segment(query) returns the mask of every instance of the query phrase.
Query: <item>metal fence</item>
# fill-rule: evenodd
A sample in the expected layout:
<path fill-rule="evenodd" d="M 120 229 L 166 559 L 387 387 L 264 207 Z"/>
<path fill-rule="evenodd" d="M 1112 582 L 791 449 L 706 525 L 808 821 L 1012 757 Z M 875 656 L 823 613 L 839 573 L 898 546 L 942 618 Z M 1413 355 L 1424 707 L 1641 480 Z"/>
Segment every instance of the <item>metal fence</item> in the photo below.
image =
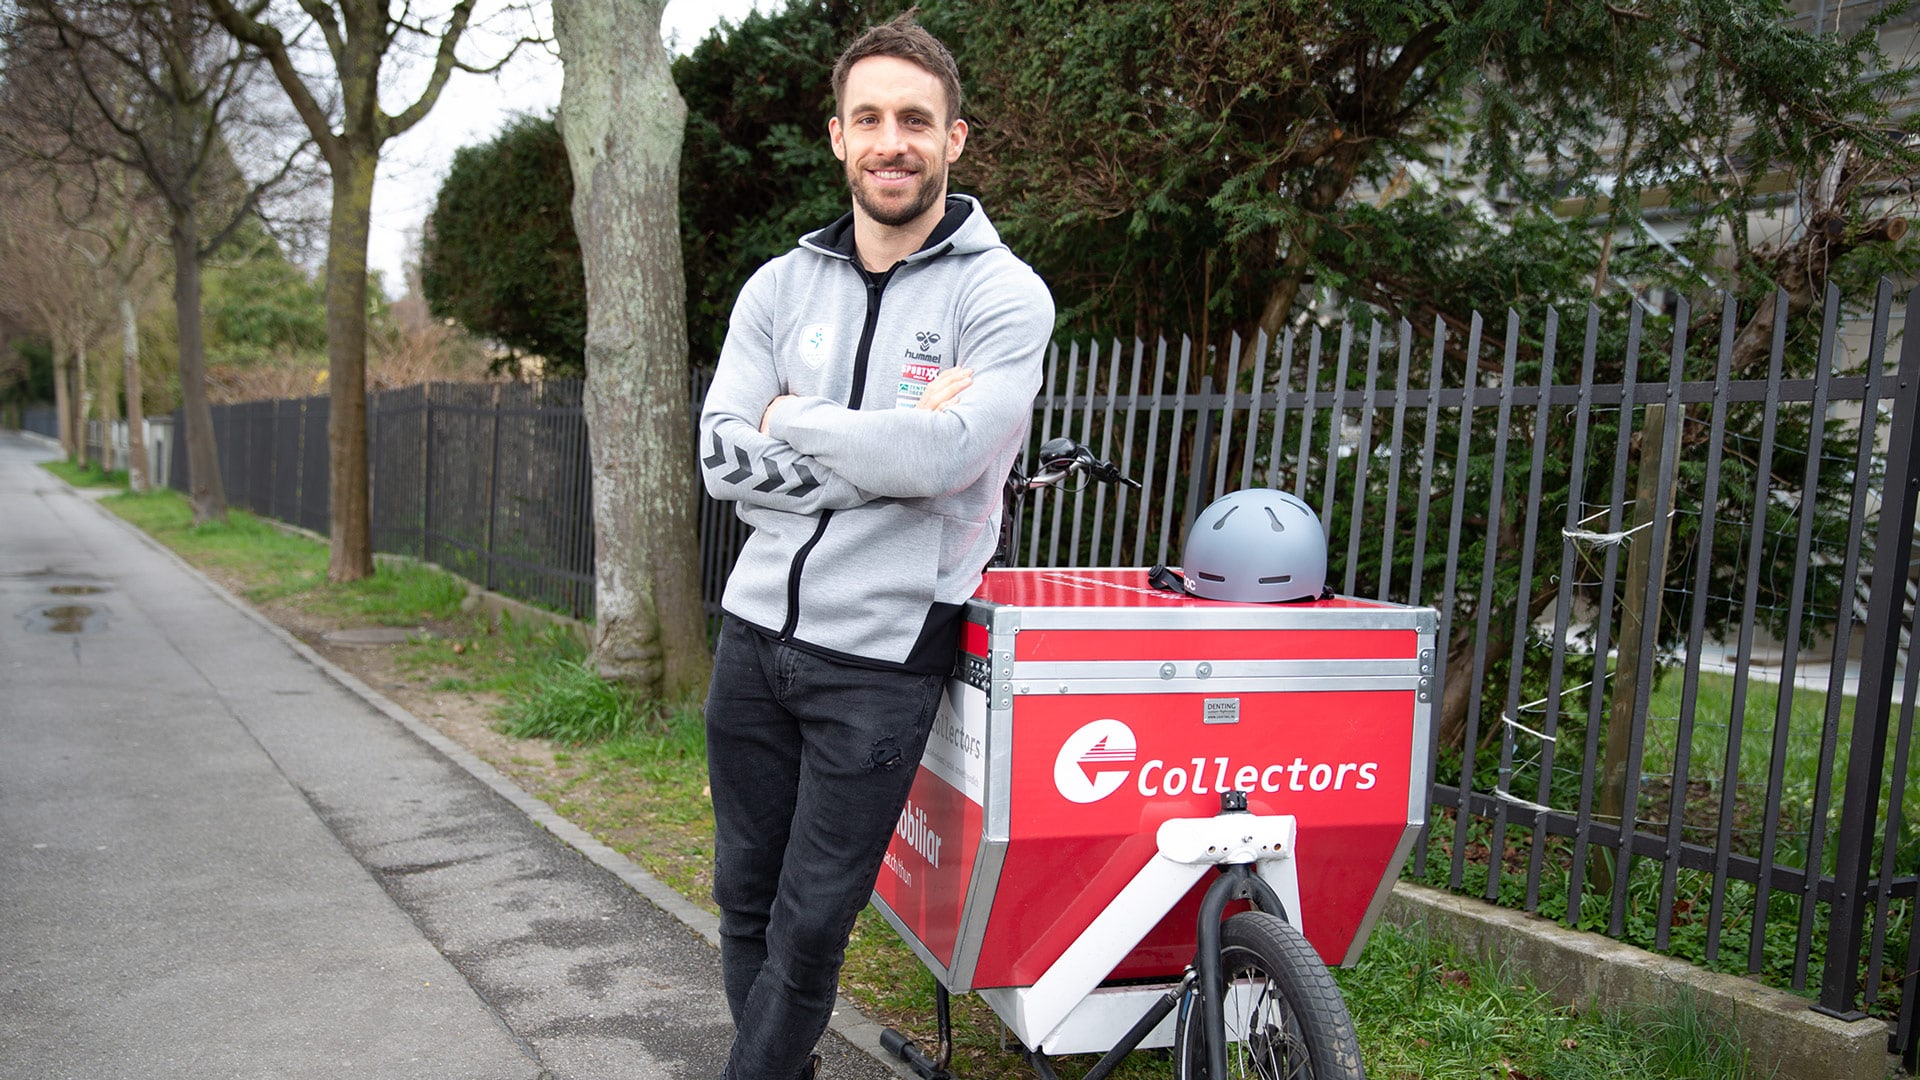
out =
<path fill-rule="evenodd" d="M 130 425 L 124 419 L 110 422 L 90 418 L 86 423 L 87 459 L 97 465 L 110 459 L 107 450 L 111 449 L 111 463 L 116 470 L 129 470 L 131 458 L 131 444 Z M 152 476 L 159 477 L 168 475 L 172 437 L 170 416 L 144 420 L 142 425 L 148 456 L 148 467 Z"/>
<path fill-rule="evenodd" d="M 111 459 L 114 469 L 124 470 L 128 468 L 130 457 L 130 426 L 124 419 L 108 422 L 91 417 L 85 422 L 87 460 L 96 465 L 108 460 L 107 449 L 112 449 Z M 172 446 L 171 419 L 166 417 L 147 418 L 143 424 L 151 474 L 158 479 L 170 476 L 168 459 Z M 56 407 L 51 405 L 33 405 L 21 409 L 19 419 L 21 429 L 53 439 L 59 439 L 59 420 Z"/>
<path fill-rule="evenodd" d="M 368 423 L 372 543 L 376 550 L 428 559 L 484 587 L 576 617 L 591 618 L 594 585 L 589 463 L 578 381 L 545 383 L 429 384 L 369 394 Z M 325 534 L 329 527 L 328 397 L 227 404 L 211 409 L 222 479 L 230 504 Z M 188 489 L 184 445 L 173 454 L 169 486 Z"/>
<path fill-rule="evenodd" d="M 1423 333 L 1405 323 L 1350 321 L 1207 351 L 1188 342 L 1074 343 L 1052 349 L 1032 442 L 1071 433 L 1144 486 L 1041 495 L 1028 509 L 1016 555 L 1030 566 L 1094 566 L 1176 561 L 1185 523 L 1214 496 L 1255 483 L 1295 490 L 1320 510 L 1329 532 L 1332 583 L 1344 593 L 1433 606 L 1440 611 L 1441 737 L 1434 740 L 1433 816 L 1411 871 L 1433 881 L 1722 969 L 1754 973 L 1805 992 L 1831 1014 L 1898 1017 L 1894 1045 L 1914 1070 L 1920 833 L 1911 822 L 1920 787 L 1910 767 L 1920 666 L 1907 663 L 1915 602 L 1912 556 L 1920 478 L 1920 341 L 1907 334 L 1895 365 L 1886 350 L 1896 305 L 1885 284 L 1869 309 L 1849 315 L 1831 292 L 1818 331 L 1747 341 L 1736 310 L 1616 323 L 1592 310 L 1571 333 L 1554 311 L 1489 330 L 1480 317 Z M 582 616 L 592 613 L 589 469 L 578 384 L 415 387 L 370 398 L 375 547 L 427 557 L 494 588 Z M 229 495 L 239 505 L 325 529 L 325 398 L 217 408 L 216 427 Z M 702 500 L 703 579 L 710 612 L 744 531 L 726 507 Z"/>
<path fill-rule="evenodd" d="M 56 440 L 59 436 L 59 424 L 57 408 L 52 405 L 33 405 L 25 408 L 22 412 L 21 424 L 23 430 L 39 434 Z"/>
<path fill-rule="evenodd" d="M 1444 682 L 1430 826 L 1415 852 L 1415 875 L 1721 969 L 1754 973 L 1818 997 L 1816 1007 L 1835 1016 L 1898 1015 L 1894 1047 L 1915 1067 L 1914 1019 L 1920 936 L 1912 933 L 1920 855 L 1910 754 L 1919 667 L 1906 663 L 1914 609 L 1912 558 L 1920 474 L 1920 343 L 1908 334 L 1896 368 L 1887 361 L 1892 289 L 1884 284 L 1871 309 L 1845 320 L 1839 295 L 1827 295 L 1821 332 L 1746 343 L 1732 306 L 1696 322 L 1686 307 L 1654 329 L 1637 309 L 1622 328 L 1589 311 L 1578 346 L 1566 346 L 1558 314 L 1507 318 L 1501 346 L 1476 314 L 1462 333 L 1353 322 L 1199 355 L 1189 343 L 1074 345 L 1054 355 L 1035 438 L 1071 433 L 1147 485 L 1138 495 L 1097 490 L 1053 497 L 1026 525 L 1023 557 L 1031 565 L 1133 565 L 1176 560 L 1185 523 L 1214 496 L 1255 483 L 1292 490 L 1320 509 L 1330 538 L 1331 580 L 1341 592 L 1437 607 Z"/>

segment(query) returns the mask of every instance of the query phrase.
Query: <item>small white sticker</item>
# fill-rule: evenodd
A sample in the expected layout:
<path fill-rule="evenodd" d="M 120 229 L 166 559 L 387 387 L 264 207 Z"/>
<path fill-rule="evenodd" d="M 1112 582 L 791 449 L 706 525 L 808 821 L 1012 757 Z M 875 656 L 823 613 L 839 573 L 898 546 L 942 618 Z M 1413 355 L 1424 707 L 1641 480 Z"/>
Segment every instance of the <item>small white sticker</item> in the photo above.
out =
<path fill-rule="evenodd" d="M 818 323 L 805 326 L 801 329 L 799 337 L 799 349 L 802 360 L 810 367 L 817 369 L 825 362 L 830 354 L 832 345 L 832 328 L 830 324 Z"/>

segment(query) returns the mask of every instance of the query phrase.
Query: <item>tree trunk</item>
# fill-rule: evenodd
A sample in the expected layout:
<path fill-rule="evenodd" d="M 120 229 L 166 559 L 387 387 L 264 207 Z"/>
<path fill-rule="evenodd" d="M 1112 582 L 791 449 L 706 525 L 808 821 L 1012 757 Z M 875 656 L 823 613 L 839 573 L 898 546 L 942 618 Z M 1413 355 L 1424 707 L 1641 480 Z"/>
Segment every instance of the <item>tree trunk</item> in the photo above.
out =
<path fill-rule="evenodd" d="M 1595 820 L 1620 824 L 1623 841 L 1618 857 L 1624 862 L 1634 824 L 1634 807 L 1627 805 L 1626 792 L 1635 715 L 1640 698 L 1652 688 L 1641 688 L 1640 673 L 1645 648 L 1658 648 L 1657 640 L 1647 641 L 1648 627 L 1659 625 L 1670 545 L 1662 545 L 1662 559 L 1657 565 L 1651 557 L 1656 532 L 1670 530 L 1669 507 L 1655 505 L 1663 469 L 1671 491 L 1678 460 L 1664 461 L 1661 443 L 1667 405 L 1654 403 L 1646 408 L 1640 443 L 1633 529 L 1625 585 L 1620 598 L 1621 612 L 1602 760 L 1595 778 L 1597 801 Z M 1612 890 L 1615 852 L 1597 845 L 1590 849 L 1588 879 L 1596 893 Z M 1654 596 L 1649 608 L 1649 590 Z"/>
<path fill-rule="evenodd" d="M 348 148 L 334 164 L 326 285 L 330 402 L 329 433 L 330 525 L 329 580 L 336 583 L 362 579 L 374 573 L 370 534 L 370 507 L 365 390 L 367 277 L 366 266 L 372 193 L 378 149 Z"/>
<path fill-rule="evenodd" d="M 83 470 L 89 465 L 89 423 L 92 399 L 92 388 L 88 381 L 86 360 L 87 350 L 84 334 L 75 338 L 73 352 L 73 367 L 75 423 L 76 463 Z"/>
<path fill-rule="evenodd" d="M 1447 640 L 1447 662 L 1437 738 L 1441 746 L 1463 746 L 1473 685 L 1475 609 L 1469 608 L 1464 616 L 1455 620 L 1456 629 Z M 1486 653 L 1490 667 L 1513 648 L 1513 614 L 1500 609 L 1490 621 Z M 1556 602 L 1559 591 L 1559 583 L 1549 578 L 1537 580 L 1528 600 L 1526 621 L 1530 626 Z M 1509 532 L 1501 541 L 1504 550 L 1515 550 L 1520 541 Z M 1481 743 L 1485 743 L 1495 729 L 1481 729 Z M 1474 604 L 1490 602 L 1483 594 Z"/>
<path fill-rule="evenodd" d="M 52 345 L 56 415 L 58 435 L 64 457 L 70 462 L 76 460 L 71 360 L 65 341 L 56 330 L 52 335 Z"/>
<path fill-rule="evenodd" d="M 102 426 L 102 444 L 99 464 L 103 473 L 111 473 L 121 464 L 116 456 L 114 442 L 114 429 L 119 416 L 118 400 L 119 396 L 118 369 L 103 359 L 99 366 L 99 415 Z"/>
<path fill-rule="evenodd" d="M 188 461 L 189 497 L 195 524 L 226 520 L 227 508 L 206 389 L 204 349 L 200 311 L 201 291 L 197 218 L 189 211 L 176 208 L 170 233 L 175 271 L 174 297 L 179 339 L 179 366 Z"/>
<path fill-rule="evenodd" d="M 588 303 L 586 411 L 590 437 L 596 546 L 596 663 L 601 673 L 668 701 L 690 698 L 705 688 L 711 664 L 701 597 L 693 436 L 688 399 L 685 285 L 678 226 L 678 171 L 686 108 L 670 77 L 669 61 L 658 32 L 664 0 L 645 0 L 633 12 L 603 0 L 557 0 L 553 16 L 565 72 L 560 119 L 575 182 L 573 216 L 582 244 Z"/>
<path fill-rule="evenodd" d="M 147 450 L 144 419 L 143 390 L 139 365 L 137 317 L 128 281 L 119 281 L 119 303 L 122 333 L 124 381 L 127 406 L 127 420 L 129 447 L 128 469 L 130 489 L 136 493 L 146 493 L 150 488 L 149 476 L 150 464 Z"/>
<path fill-rule="evenodd" d="M 1735 339 L 1731 356 L 1731 369 L 1737 376 L 1763 369 L 1770 359 L 1776 319 L 1796 320 L 1821 299 L 1829 281 L 1831 268 L 1853 248 L 1869 244 L 1899 243 L 1909 231 L 1908 218 L 1887 215 L 1860 223 L 1850 221 L 1842 208 L 1826 207 L 1811 213 L 1804 233 L 1761 261 L 1787 298 L 1786 312 L 1777 310 L 1778 292 L 1770 292 L 1757 304 L 1753 316 L 1742 326 Z"/>

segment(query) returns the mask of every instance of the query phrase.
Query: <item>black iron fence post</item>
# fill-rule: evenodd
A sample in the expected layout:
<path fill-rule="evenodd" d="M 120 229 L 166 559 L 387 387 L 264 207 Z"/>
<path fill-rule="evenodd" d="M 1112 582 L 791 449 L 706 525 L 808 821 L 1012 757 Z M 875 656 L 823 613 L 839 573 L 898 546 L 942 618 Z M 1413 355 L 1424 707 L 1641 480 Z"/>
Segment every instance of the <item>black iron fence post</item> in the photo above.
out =
<path fill-rule="evenodd" d="M 1202 377 L 1185 506 L 1181 521 L 1180 531 L 1174 539 L 1176 543 L 1184 539 L 1202 505 L 1203 478 L 1210 475 L 1213 452 L 1215 392 L 1212 376 Z"/>
<path fill-rule="evenodd" d="M 422 557 L 429 562 L 435 562 L 436 558 L 432 544 L 436 534 L 435 503 L 433 487 L 435 443 L 433 417 L 433 397 L 436 384 L 429 383 L 422 386 L 421 405 L 422 414 L 421 461 Z"/>
<path fill-rule="evenodd" d="M 494 523 L 499 482 L 499 437 L 501 406 L 501 388 L 496 384 L 491 389 L 491 420 L 489 442 L 489 464 L 487 478 L 483 552 L 482 556 L 483 572 L 483 588 L 489 591 L 494 590 Z"/>
<path fill-rule="evenodd" d="M 386 471 L 381 460 L 381 427 L 383 420 L 380 412 L 379 391 L 367 391 L 365 398 L 365 436 L 367 441 L 366 464 L 368 470 L 367 499 L 367 529 L 370 547 L 374 550 L 379 550 L 381 476 Z M 332 519 L 330 494 L 329 509 L 330 527 Z"/>
<path fill-rule="evenodd" d="M 1914 291 L 1907 302 L 1907 321 L 1888 431 L 1887 467 L 1878 524 L 1862 659 L 1836 859 L 1835 885 L 1820 998 L 1815 1010 L 1848 1021 L 1867 1015 L 1857 1008 L 1858 982 L 1877 804 L 1893 701 L 1900 633 L 1914 538 L 1916 505 L 1920 505 L 1920 443 L 1915 428 L 1920 419 L 1920 333 L 1920 290 Z"/>

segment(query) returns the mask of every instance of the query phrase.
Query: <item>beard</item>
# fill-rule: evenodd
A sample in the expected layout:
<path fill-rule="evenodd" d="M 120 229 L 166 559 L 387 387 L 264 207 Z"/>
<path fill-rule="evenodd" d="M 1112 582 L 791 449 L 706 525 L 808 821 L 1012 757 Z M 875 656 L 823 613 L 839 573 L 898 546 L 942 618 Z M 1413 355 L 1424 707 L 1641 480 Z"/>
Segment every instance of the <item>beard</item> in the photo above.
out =
<path fill-rule="evenodd" d="M 916 220 L 941 201 L 944 195 L 946 171 L 943 163 L 922 166 L 916 174 L 917 183 L 905 200 L 889 200 L 870 188 L 866 182 L 865 171 L 869 168 L 907 167 L 914 163 L 909 158 L 895 161 L 850 163 L 846 166 L 846 177 L 854 201 L 868 217 L 880 224 L 891 227 L 904 226 Z"/>

